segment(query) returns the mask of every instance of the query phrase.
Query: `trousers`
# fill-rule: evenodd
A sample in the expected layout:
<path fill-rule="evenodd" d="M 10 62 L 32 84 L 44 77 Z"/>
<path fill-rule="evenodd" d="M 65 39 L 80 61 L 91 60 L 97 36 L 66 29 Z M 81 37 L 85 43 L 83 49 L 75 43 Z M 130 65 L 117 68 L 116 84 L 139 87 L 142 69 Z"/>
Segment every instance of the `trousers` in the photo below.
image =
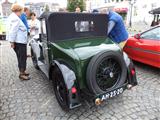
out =
<path fill-rule="evenodd" d="M 16 54 L 18 62 L 18 67 L 20 72 L 24 72 L 26 69 L 26 67 L 27 63 L 26 65 L 27 55 L 27 44 L 15 43 L 15 47 L 14 50 Z"/>

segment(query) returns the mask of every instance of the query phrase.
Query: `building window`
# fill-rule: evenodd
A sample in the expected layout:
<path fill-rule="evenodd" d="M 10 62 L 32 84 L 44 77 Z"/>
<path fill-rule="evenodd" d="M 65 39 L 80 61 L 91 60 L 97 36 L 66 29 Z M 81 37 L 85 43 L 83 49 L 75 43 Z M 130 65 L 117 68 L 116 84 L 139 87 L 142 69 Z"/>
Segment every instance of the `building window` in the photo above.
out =
<path fill-rule="evenodd" d="M 94 22 L 92 21 L 75 21 L 75 28 L 76 32 L 86 32 L 93 31 L 94 27 Z"/>
<path fill-rule="evenodd" d="M 105 3 L 108 3 L 108 0 L 104 0 Z"/>

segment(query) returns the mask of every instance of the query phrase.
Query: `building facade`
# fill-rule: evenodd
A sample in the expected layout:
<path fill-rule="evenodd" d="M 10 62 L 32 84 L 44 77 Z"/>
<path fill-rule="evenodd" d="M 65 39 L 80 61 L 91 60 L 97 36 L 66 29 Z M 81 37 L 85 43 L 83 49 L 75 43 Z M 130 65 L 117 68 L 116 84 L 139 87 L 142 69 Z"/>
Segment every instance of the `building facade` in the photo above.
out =
<path fill-rule="evenodd" d="M 118 11 L 121 12 L 126 11 L 126 19 L 125 17 L 126 24 L 128 24 L 129 25 L 131 21 L 133 22 L 137 22 L 141 21 L 147 23 L 145 24 L 150 24 L 153 19 L 153 15 L 149 14 L 149 11 L 156 8 L 160 7 L 160 3 L 159 0 L 86 0 L 86 6 L 88 11 L 92 11 L 93 9 L 97 9 L 99 10 L 104 9 L 108 9 L 108 8 L 118 12 Z"/>
<path fill-rule="evenodd" d="M 95 9 L 99 9 L 112 8 L 110 9 L 118 7 L 119 8 L 128 7 L 128 0 L 86 0 L 87 8 L 85 9 L 90 10 L 88 9 L 92 10 Z"/>
<path fill-rule="evenodd" d="M 86 3 L 86 7 L 88 8 L 85 8 L 89 11 L 93 11 L 92 10 L 96 9 L 100 11 L 107 11 L 105 10 L 110 9 L 117 12 L 122 15 L 125 22 L 127 23 L 128 19 L 129 2 L 128 0 L 87 0 Z"/>
<path fill-rule="evenodd" d="M 2 12 L 3 16 L 9 16 L 11 13 L 11 9 L 12 3 L 8 2 L 8 0 L 4 0 L 6 1 L 2 3 Z"/>
<path fill-rule="evenodd" d="M 54 11 L 54 12 L 58 11 L 60 7 L 59 4 L 55 3 L 40 2 L 38 3 L 29 3 L 25 4 L 25 6 L 29 7 L 32 12 L 36 13 L 37 17 L 38 17 L 45 11 Z"/>
<path fill-rule="evenodd" d="M 3 16 L 2 9 L 2 5 L 0 1 L 0 16 Z"/>
<path fill-rule="evenodd" d="M 133 17 L 133 21 L 138 22 L 138 21 L 142 21 L 146 23 L 146 24 L 150 24 L 153 19 L 153 15 L 148 13 L 150 12 L 149 11 L 156 8 L 160 7 L 160 3 L 159 0 L 142 0 L 144 1 L 140 0 L 137 0 L 135 4 L 134 5 Z"/>

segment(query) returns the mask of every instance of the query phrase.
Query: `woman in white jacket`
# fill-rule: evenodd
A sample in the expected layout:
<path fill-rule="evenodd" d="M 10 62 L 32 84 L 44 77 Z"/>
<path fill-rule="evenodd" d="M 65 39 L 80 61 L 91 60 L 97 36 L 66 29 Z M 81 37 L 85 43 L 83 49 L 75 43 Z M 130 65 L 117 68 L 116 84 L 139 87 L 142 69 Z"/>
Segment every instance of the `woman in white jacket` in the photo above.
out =
<path fill-rule="evenodd" d="M 13 48 L 17 56 L 19 72 L 20 72 L 19 77 L 22 80 L 28 80 L 30 79 L 29 74 L 30 73 L 26 73 L 26 68 L 27 52 L 27 30 L 24 24 L 19 17 L 20 17 L 21 14 L 23 10 L 23 6 L 22 8 L 21 6 L 17 4 L 13 4 L 11 8 L 12 12 L 12 13 L 8 18 L 8 23 L 9 21 L 8 26 L 9 26 L 8 31 L 9 29 L 7 36 L 7 40 L 10 41 L 11 45 L 11 48 Z"/>

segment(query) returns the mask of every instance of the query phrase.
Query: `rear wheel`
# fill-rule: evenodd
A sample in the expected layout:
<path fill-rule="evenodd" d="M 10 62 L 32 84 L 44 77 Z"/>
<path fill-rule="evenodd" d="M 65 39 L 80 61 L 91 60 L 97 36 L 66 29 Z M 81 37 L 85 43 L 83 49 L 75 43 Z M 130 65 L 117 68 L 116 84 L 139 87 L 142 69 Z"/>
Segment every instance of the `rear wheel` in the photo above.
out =
<path fill-rule="evenodd" d="M 52 72 L 52 76 L 54 89 L 55 95 L 57 100 L 59 104 L 62 108 L 62 109 L 67 110 L 69 109 L 68 104 L 68 93 L 64 80 L 61 72 L 57 66 Z"/>
<path fill-rule="evenodd" d="M 32 47 L 31 50 L 31 55 L 33 64 L 36 69 L 39 70 L 37 58 L 34 52 L 33 51 Z"/>
<path fill-rule="evenodd" d="M 112 51 L 107 51 L 109 52 L 102 52 L 93 57 L 90 62 L 87 69 L 87 83 L 90 90 L 92 92 L 95 94 L 100 94 L 116 88 L 121 86 L 125 82 L 127 75 L 127 70 L 125 62 L 122 55 L 116 52 Z"/>

